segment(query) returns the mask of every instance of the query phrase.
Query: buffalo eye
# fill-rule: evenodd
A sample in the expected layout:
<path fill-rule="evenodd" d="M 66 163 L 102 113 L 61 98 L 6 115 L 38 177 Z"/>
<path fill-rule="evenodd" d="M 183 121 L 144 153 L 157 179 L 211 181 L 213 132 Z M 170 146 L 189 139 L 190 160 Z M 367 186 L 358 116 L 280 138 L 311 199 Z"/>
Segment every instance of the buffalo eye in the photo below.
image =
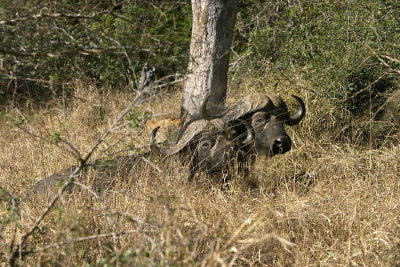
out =
<path fill-rule="evenodd" d="M 211 144 L 207 141 L 206 141 L 202 143 L 201 146 L 203 148 L 208 148 L 210 145 Z"/>

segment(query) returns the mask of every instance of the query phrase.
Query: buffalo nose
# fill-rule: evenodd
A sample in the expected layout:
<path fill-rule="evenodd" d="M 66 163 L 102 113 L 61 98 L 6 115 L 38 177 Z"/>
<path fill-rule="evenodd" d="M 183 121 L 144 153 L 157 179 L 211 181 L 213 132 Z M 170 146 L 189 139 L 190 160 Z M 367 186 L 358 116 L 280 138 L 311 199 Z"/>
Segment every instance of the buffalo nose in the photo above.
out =
<path fill-rule="evenodd" d="M 283 154 L 290 150 L 291 148 L 291 142 L 290 138 L 286 137 L 283 136 L 276 139 L 274 141 L 272 145 L 272 154 L 274 155 L 279 154 Z"/>

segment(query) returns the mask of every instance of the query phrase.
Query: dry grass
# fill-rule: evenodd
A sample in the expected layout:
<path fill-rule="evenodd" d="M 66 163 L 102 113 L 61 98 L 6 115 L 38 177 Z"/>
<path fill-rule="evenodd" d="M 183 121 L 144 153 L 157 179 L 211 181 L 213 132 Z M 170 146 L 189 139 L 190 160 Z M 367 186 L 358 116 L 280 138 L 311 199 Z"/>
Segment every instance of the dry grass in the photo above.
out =
<path fill-rule="evenodd" d="M 30 237 L 26 250 L 33 252 L 20 259 L 21 265 L 54 264 L 72 266 L 87 263 L 93 265 L 176 265 L 229 266 L 275 265 L 282 266 L 331 265 L 353 265 L 384 266 L 400 264 L 400 180 L 400 150 L 398 146 L 387 146 L 376 150 L 343 144 L 335 141 L 340 130 L 329 104 L 309 93 L 300 93 L 308 106 L 307 118 L 301 125 L 288 130 L 294 142 L 294 149 L 287 154 L 270 159 L 258 158 L 253 178 L 239 179 L 224 187 L 208 181 L 206 177 L 200 177 L 198 183 L 189 183 L 186 178 L 188 170 L 173 158 L 160 166 L 164 173 L 157 173 L 149 164 L 134 171 L 129 183 L 119 182 L 112 193 L 106 193 L 98 197 L 84 188 L 76 188 L 71 195 L 65 195 L 40 224 L 39 230 Z M 65 108 L 55 107 L 24 112 L 36 134 L 50 138 L 56 132 L 73 144 L 84 154 L 133 98 L 131 94 L 99 93 L 91 85 L 77 84 L 76 97 Z M 6 120 L 2 118 L 0 132 L 0 184 L 13 195 L 22 197 L 31 185 L 50 174 L 76 163 L 74 158 L 52 145 L 30 136 L 18 129 L 6 126 Z M 169 115 L 154 118 L 146 125 L 136 128 L 125 127 L 112 134 L 99 150 L 104 149 L 123 137 L 121 142 L 109 151 L 116 151 L 130 144 L 138 145 L 145 144 L 153 125 L 162 124 L 160 139 L 166 138 L 167 128 L 174 124 L 179 113 L 179 94 L 163 98 L 155 98 L 139 108 Z M 13 221 L 12 213 L 6 201 L 0 203 L 3 222 L 10 217 L 1 234 L 0 259 L 7 262 L 10 242 L 16 232 L 16 242 L 34 223 L 46 207 L 42 199 L 23 199 L 20 208 L 20 216 L 17 222 Z M 290 85 L 282 85 L 281 95 L 285 97 L 293 91 Z M 233 94 L 233 101 L 252 89 Z M 18 114 L 13 109 L 10 114 Z M 248 184 L 256 184 L 256 189 Z"/>

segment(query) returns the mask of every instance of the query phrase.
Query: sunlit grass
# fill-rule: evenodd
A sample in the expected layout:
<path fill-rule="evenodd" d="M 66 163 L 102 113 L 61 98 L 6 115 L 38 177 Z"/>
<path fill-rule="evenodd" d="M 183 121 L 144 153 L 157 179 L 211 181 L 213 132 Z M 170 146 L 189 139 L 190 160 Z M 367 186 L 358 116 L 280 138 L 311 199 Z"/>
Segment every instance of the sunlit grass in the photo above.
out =
<path fill-rule="evenodd" d="M 72 193 L 65 195 L 41 223 L 39 228 L 29 240 L 26 250 L 33 253 L 21 258 L 21 265 L 52 264 L 76 265 L 91 264 L 178 265 L 201 265 L 206 266 L 235 264 L 240 266 L 263 265 L 364 265 L 371 266 L 399 264 L 400 253 L 399 170 L 400 151 L 398 146 L 390 145 L 375 149 L 367 144 L 361 145 L 339 140 L 342 124 L 332 114 L 337 111 L 325 100 L 305 91 L 300 91 L 292 85 L 286 85 L 281 88 L 268 87 L 263 90 L 278 92 L 287 102 L 292 113 L 297 105 L 288 95 L 293 94 L 301 96 L 307 105 L 307 116 L 299 125 L 287 130 L 294 144 L 291 152 L 268 159 L 259 156 L 250 177 L 238 177 L 225 187 L 207 180 L 207 176 L 200 176 L 196 182 L 187 182 L 188 168 L 176 158 L 154 163 L 163 171 L 158 173 L 150 164 L 132 171 L 127 179 L 119 179 L 112 191 L 97 195 L 87 189 L 76 187 Z M 5 118 L 0 121 L 0 182 L 2 187 L 21 200 L 20 219 L 15 229 L 15 222 L 8 223 L 1 233 L 1 259 L 6 262 L 9 252 L 8 247 L 15 233 L 16 242 L 34 223 L 46 207 L 45 200 L 35 197 L 25 198 L 26 191 L 36 182 L 52 173 L 77 163 L 75 158 L 53 145 L 31 136 L 14 127 L 9 127 Z M 77 84 L 75 97 L 63 109 L 56 105 L 45 109 L 22 111 L 35 133 L 50 139 L 57 133 L 85 154 L 134 96 L 130 93 L 99 93 L 93 85 Z M 116 143 L 108 152 L 115 152 L 131 145 L 138 146 L 148 143 L 148 136 L 155 125 L 162 125 L 158 140 L 165 140 L 169 127 L 176 129 L 181 94 L 152 98 L 140 106 L 140 110 L 150 111 L 154 114 L 168 113 L 134 127 L 123 127 L 111 135 L 99 150 Z M 242 91 L 232 91 L 227 103 L 233 103 L 254 89 L 249 86 Z M 11 214 L 4 200 L 0 210 L 3 220 Z M 90 176 L 83 182 L 89 186 L 94 177 Z M 18 116 L 17 110 L 11 110 L 9 115 Z"/>

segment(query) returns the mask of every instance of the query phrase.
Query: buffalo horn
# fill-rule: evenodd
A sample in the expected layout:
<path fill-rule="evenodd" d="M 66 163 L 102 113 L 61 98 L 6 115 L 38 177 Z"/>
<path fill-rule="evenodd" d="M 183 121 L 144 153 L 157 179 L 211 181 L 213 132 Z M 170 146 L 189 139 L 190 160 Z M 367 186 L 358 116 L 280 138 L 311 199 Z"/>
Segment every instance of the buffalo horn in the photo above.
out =
<path fill-rule="evenodd" d="M 194 114 L 190 120 L 189 120 L 179 129 L 176 140 L 176 143 L 181 139 L 184 133 L 190 124 L 194 122 L 202 119 L 210 121 L 210 120 L 223 117 L 229 110 L 217 115 L 213 115 L 208 112 L 206 107 L 208 101 L 211 96 L 211 94 L 207 94 L 200 106 L 199 111 L 198 113 Z"/>
<path fill-rule="evenodd" d="M 215 115 L 210 114 L 207 110 L 206 106 L 208 101 L 211 96 L 211 94 L 208 94 L 204 99 L 199 109 L 200 120 L 201 119 L 207 120 L 209 121 L 213 119 L 220 118 L 224 116 L 228 113 L 229 109 L 219 114 Z"/>
<path fill-rule="evenodd" d="M 300 107 L 296 114 L 295 114 L 289 118 L 289 120 L 285 122 L 288 126 L 292 126 L 296 125 L 302 120 L 305 115 L 306 110 L 305 105 L 303 101 L 300 97 L 293 95 L 292 94 L 293 99 L 294 97 L 300 105 Z"/>
<path fill-rule="evenodd" d="M 160 126 L 155 127 L 152 131 L 149 139 L 150 147 L 153 148 L 157 148 L 157 145 L 154 143 L 156 143 L 156 139 L 155 139 L 158 129 L 159 131 Z"/>
<path fill-rule="evenodd" d="M 253 129 L 249 123 L 243 120 L 240 121 L 246 126 L 247 132 L 247 136 L 246 140 L 245 140 L 242 142 L 246 145 L 254 141 L 255 139 L 255 134 Z"/>

